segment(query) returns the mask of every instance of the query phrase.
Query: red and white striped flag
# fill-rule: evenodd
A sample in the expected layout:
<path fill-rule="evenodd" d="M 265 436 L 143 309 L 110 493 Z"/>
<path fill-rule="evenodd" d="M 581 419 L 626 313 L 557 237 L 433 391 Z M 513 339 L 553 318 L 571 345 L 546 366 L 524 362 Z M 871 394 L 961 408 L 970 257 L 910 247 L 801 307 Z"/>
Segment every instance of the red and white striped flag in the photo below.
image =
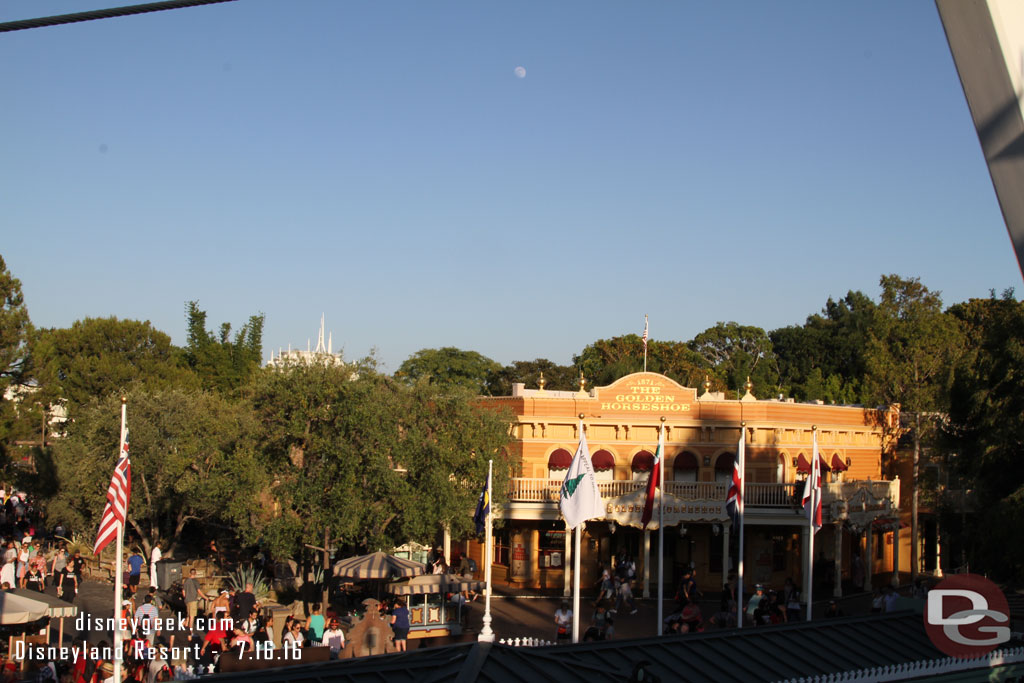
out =
<path fill-rule="evenodd" d="M 644 352 L 646 355 L 648 344 L 648 317 L 645 313 L 645 324 L 644 331 L 642 336 L 642 340 Z"/>
<path fill-rule="evenodd" d="M 98 534 L 94 547 L 94 555 L 98 555 L 117 535 L 124 524 L 130 496 L 131 482 L 128 435 L 128 430 L 125 428 L 120 457 L 116 465 L 111 482 L 106 495 L 107 502 L 102 516 Z"/>

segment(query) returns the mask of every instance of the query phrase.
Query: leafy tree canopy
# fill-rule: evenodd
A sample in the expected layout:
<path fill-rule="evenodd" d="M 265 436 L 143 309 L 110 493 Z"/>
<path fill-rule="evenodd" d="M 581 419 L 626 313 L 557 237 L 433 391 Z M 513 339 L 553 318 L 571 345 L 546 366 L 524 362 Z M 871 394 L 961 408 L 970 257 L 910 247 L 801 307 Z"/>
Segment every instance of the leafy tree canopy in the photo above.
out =
<path fill-rule="evenodd" d="M 422 379 L 436 385 L 462 387 L 474 392 L 479 395 L 484 393 L 490 375 L 501 370 L 500 364 L 475 351 L 464 351 L 454 347 L 445 347 L 438 349 L 423 349 L 415 353 L 400 366 L 395 376 L 412 385 Z"/>
<path fill-rule="evenodd" d="M 132 469 L 132 491 L 128 514 L 129 528 L 147 552 L 157 540 L 179 541 L 188 522 L 245 524 L 255 522 L 259 516 L 258 493 L 270 483 L 256 454 L 255 443 L 256 428 L 251 409 L 245 402 L 229 401 L 218 394 L 194 389 L 163 388 L 151 391 L 137 389 L 128 393 L 127 411 Z M 69 424 L 66 438 L 58 440 L 52 447 L 54 495 L 49 505 L 50 516 L 77 529 L 96 530 L 117 454 L 120 424 L 120 401 L 115 394 L 82 405 L 76 420 Z"/>
<path fill-rule="evenodd" d="M 865 358 L 867 395 L 877 404 L 900 403 L 904 410 L 915 412 L 944 409 L 955 360 L 961 350 L 960 329 L 957 319 L 943 312 L 940 293 L 931 291 L 916 278 L 901 278 L 895 274 L 881 277 L 882 293 L 869 330 Z"/>
<path fill-rule="evenodd" d="M 575 367 L 558 365 L 547 359 L 538 359 L 531 361 L 515 361 L 511 364 L 491 373 L 488 377 L 485 391 L 492 396 L 506 396 L 511 395 L 513 383 L 524 383 L 529 389 L 537 388 L 541 373 L 543 373 L 546 390 L 570 391 L 578 389 L 578 378 L 579 372 Z"/>
<path fill-rule="evenodd" d="M 608 339 L 598 340 L 584 348 L 574 359 L 577 366 L 581 367 L 590 386 L 602 386 L 607 385 L 628 374 L 643 371 L 643 342 L 639 335 L 629 334 Z M 710 365 L 699 355 L 682 342 L 648 340 L 648 371 L 664 374 L 685 386 L 700 386 L 706 374 L 715 374 Z"/>
<path fill-rule="evenodd" d="M 726 384 L 728 388 L 739 391 L 749 376 L 755 387 L 755 393 L 771 396 L 779 390 L 779 375 L 778 364 L 771 340 L 762 328 L 754 326 L 746 326 L 733 322 L 719 322 L 715 326 L 700 333 L 689 344 L 690 348 L 698 354 Z"/>
<path fill-rule="evenodd" d="M 821 399 L 830 402 L 849 404 L 862 402 L 862 384 L 865 371 L 864 349 L 874 314 L 875 303 L 862 292 L 851 291 L 837 302 L 830 297 L 821 313 L 809 316 L 803 326 L 789 326 L 772 331 L 769 335 L 779 363 L 780 381 L 784 391 L 801 400 Z"/>
<path fill-rule="evenodd" d="M 510 417 L 481 407 L 473 391 L 455 386 L 441 386 L 422 379 L 411 386 L 371 372 L 363 372 L 356 378 L 342 368 L 298 365 L 283 370 L 263 369 L 254 382 L 253 399 L 260 425 L 264 459 L 279 478 L 273 494 L 281 512 L 260 531 L 276 553 L 291 552 L 302 539 L 315 540 L 328 525 L 332 536 L 358 551 L 384 549 L 414 539 L 432 539 L 442 524 L 448 524 L 454 536 L 470 530 L 470 513 L 485 477 L 487 457 L 495 457 L 496 497 L 504 490 L 510 468 L 505 455 Z"/>
<path fill-rule="evenodd" d="M 17 414 L 12 402 L 5 400 L 5 394 L 12 384 L 24 383 L 27 361 L 27 344 L 31 331 L 31 324 L 22 293 L 20 281 L 12 276 L 8 270 L 2 256 L 0 256 L 0 455 L 4 454 L 7 442 L 14 436 Z"/>
<path fill-rule="evenodd" d="M 218 335 L 206 330 L 206 312 L 199 309 L 197 301 L 189 301 L 186 307 L 188 341 L 185 350 L 185 359 L 188 365 L 199 377 L 203 388 L 227 392 L 237 390 L 255 370 L 259 368 L 262 360 L 262 333 L 265 318 L 262 314 L 251 316 L 246 324 L 231 339 L 231 324 L 222 323 Z"/>
<path fill-rule="evenodd" d="M 115 317 L 104 318 L 89 318 L 75 322 L 71 327 L 39 330 L 32 342 L 33 369 L 48 401 L 67 399 L 72 417 L 77 408 L 95 399 L 126 392 L 135 382 L 151 389 L 177 387 L 185 388 L 196 387 L 196 377 L 185 365 L 179 350 L 172 346 L 170 336 L 153 328 L 148 321 L 120 320 Z"/>

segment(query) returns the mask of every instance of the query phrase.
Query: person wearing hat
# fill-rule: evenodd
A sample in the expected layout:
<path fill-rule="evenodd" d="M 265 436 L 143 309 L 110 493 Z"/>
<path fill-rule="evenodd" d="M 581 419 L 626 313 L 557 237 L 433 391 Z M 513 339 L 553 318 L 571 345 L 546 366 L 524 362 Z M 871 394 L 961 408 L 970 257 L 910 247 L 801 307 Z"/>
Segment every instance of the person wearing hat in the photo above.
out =
<path fill-rule="evenodd" d="M 222 589 L 217 597 L 213 601 L 210 607 L 215 621 L 219 621 L 227 616 L 230 606 L 230 592 L 226 589 Z"/>
<path fill-rule="evenodd" d="M 747 604 L 745 612 L 755 625 L 757 624 L 755 617 L 755 613 L 760 603 L 764 598 L 764 586 L 761 584 L 755 584 L 755 595 L 751 596 Z"/>
<path fill-rule="evenodd" d="M 341 651 L 345 646 L 345 635 L 343 630 L 341 629 L 339 620 L 334 616 L 328 624 L 328 628 L 324 631 L 322 640 L 323 644 L 330 648 L 330 656 L 331 660 L 338 659 Z"/>

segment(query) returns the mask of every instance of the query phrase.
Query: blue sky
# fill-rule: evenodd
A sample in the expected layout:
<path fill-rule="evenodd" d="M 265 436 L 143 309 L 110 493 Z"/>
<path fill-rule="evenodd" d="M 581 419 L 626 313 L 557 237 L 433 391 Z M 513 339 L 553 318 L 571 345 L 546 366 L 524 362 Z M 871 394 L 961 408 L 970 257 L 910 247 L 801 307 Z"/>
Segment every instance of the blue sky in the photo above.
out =
<path fill-rule="evenodd" d="M 355 358 L 376 347 L 388 371 L 421 347 L 459 346 L 505 362 L 543 357 L 565 364 L 592 340 L 641 330 L 647 312 L 652 338 L 686 340 L 722 319 L 773 328 L 797 323 L 853 288 L 877 298 L 881 273 L 916 276 L 950 303 L 1020 285 L 1021 278 L 933 2 L 635 3 L 585 2 L 458 3 L 239 0 L 228 4 L 0 34 L 0 253 L 22 286 L 36 326 L 65 326 L 88 315 L 146 319 L 184 344 L 184 302 L 197 298 L 213 326 L 265 312 L 264 348 L 304 347 L 324 312 L 336 346 Z M 123 5 L 125 0 L 9 0 L 0 7 L 0 21 Z"/>

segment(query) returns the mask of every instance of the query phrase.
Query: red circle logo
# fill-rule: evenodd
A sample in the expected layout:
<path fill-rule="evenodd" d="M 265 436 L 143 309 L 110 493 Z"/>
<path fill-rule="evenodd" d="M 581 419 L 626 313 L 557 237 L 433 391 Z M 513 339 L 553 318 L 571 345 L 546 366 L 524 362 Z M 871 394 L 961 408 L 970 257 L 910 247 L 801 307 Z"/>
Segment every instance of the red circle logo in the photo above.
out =
<path fill-rule="evenodd" d="M 1005 596 L 996 584 L 981 576 L 972 574 L 951 575 L 928 592 L 924 613 L 924 621 L 926 632 L 936 647 L 948 656 L 960 658 L 971 658 L 987 654 L 1000 644 L 1008 641 L 1011 635 L 1008 603 Z"/>

